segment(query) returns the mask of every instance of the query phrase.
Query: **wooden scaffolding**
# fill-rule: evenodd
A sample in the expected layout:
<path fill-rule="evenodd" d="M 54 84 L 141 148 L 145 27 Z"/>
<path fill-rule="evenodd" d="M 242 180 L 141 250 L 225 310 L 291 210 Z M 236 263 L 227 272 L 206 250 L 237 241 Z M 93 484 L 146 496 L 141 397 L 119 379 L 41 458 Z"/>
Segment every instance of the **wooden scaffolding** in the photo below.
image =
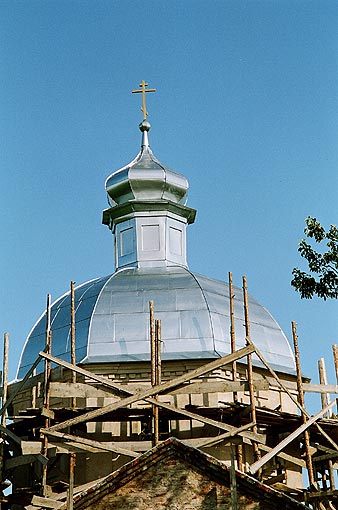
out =
<path fill-rule="evenodd" d="M 4 334 L 4 347 L 1 422 L 1 505 L 3 509 L 17 509 L 60 508 L 67 500 L 67 508 L 72 510 L 74 495 L 89 485 L 77 484 L 77 456 L 86 454 L 110 453 L 120 457 L 122 463 L 134 458 L 175 433 L 169 428 L 168 423 L 185 421 L 200 425 L 196 434 L 188 435 L 183 439 L 196 447 L 213 452 L 212 448 L 229 449 L 230 466 L 249 473 L 264 483 L 284 492 L 313 509 L 338 509 L 338 491 L 334 485 L 338 466 L 338 420 L 333 411 L 336 400 L 329 397 L 338 393 L 338 385 L 330 385 L 327 381 L 324 360 L 319 361 L 319 384 L 312 384 L 302 377 L 296 325 L 292 322 L 292 330 L 297 376 L 285 380 L 271 368 L 251 337 L 246 278 L 243 276 L 243 286 L 246 345 L 238 350 L 235 339 L 232 276 L 229 272 L 231 354 L 208 362 L 200 360 L 195 367 L 168 379 L 161 358 L 161 322 L 156 319 L 156 303 L 149 302 L 151 358 L 148 383 L 140 385 L 126 384 L 114 377 L 114 367 L 106 376 L 92 367 L 77 366 L 75 359 L 75 325 L 74 282 L 71 283 L 70 323 L 71 327 L 71 350 L 70 363 L 52 355 L 52 330 L 50 322 L 51 298 L 47 298 L 46 319 L 46 345 L 22 380 L 8 385 L 9 334 Z M 278 406 L 272 409 L 262 405 L 258 397 L 261 391 L 276 391 L 289 400 L 298 412 L 286 412 Z M 196 405 L 191 398 L 189 404 L 179 405 L 179 397 L 215 393 L 228 395 L 226 400 L 213 404 Z M 104 432 L 103 424 L 127 424 L 131 431 L 135 423 L 141 424 L 141 429 L 127 440 Z M 321 409 L 312 417 L 306 409 L 304 395 L 307 391 L 321 394 Z M 290 466 L 305 474 L 305 487 L 295 487 L 289 484 L 287 473 Z M 338 345 L 333 347 L 333 357 L 338 383 Z M 61 457 L 67 468 L 61 477 L 58 473 L 58 461 Z M 253 370 L 252 355 L 258 357 L 263 369 Z M 44 362 L 44 371 L 36 375 L 36 370 L 40 362 Z M 233 486 L 233 510 L 236 510 L 236 492 Z M 14 490 L 8 492 L 8 487 L 14 479 Z M 239 397 L 244 394 L 248 397 L 244 401 Z M 253 455 L 246 454 L 248 446 Z M 97 433 L 99 423 L 102 433 Z"/>

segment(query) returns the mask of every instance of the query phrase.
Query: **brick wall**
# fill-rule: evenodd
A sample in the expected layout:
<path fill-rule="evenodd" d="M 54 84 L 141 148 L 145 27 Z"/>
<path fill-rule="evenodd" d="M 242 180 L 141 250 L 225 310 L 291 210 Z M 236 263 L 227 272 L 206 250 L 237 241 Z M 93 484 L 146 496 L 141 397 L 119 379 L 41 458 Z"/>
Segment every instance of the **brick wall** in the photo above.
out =
<path fill-rule="evenodd" d="M 142 474 L 131 480 L 122 486 L 80 508 L 90 510 L 195 510 L 232 510 L 231 499 L 231 493 L 229 488 L 211 480 L 205 475 L 193 470 L 189 465 L 172 456 L 146 468 Z M 260 510 L 264 508 L 259 502 L 255 501 L 249 496 L 238 494 L 238 510 Z"/>

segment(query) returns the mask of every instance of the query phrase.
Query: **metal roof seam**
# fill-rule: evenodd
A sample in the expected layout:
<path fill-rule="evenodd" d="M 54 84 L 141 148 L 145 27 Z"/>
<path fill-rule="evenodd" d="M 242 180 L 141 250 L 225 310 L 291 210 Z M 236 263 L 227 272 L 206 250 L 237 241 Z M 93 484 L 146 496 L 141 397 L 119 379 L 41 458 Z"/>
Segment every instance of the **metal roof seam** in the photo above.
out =
<path fill-rule="evenodd" d="M 215 344 L 215 335 L 213 323 L 211 316 L 211 312 L 208 301 L 207 299 L 203 288 L 198 280 L 197 276 L 188 269 L 187 270 L 194 279 L 200 289 L 204 299 L 208 312 L 210 327 L 212 334 L 212 339 L 214 351 L 220 358 L 222 356 L 217 352 Z"/>
<path fill-rule="evenodd" d="M 91 335 L 92 323 L 95 313 L 96 308 L 103 291 L 106 286 L 110 281 L 117 274 L 115 273 L 111 274 L 111 276 L 110 274 L 105 283 L 100 290 L 98 294 L 91 314 L 90 321 L 88 329 L 88 336 L 86 350 L 86 356 L 84 359 L 89 357 L 89 351 L 90 341 Z"/>

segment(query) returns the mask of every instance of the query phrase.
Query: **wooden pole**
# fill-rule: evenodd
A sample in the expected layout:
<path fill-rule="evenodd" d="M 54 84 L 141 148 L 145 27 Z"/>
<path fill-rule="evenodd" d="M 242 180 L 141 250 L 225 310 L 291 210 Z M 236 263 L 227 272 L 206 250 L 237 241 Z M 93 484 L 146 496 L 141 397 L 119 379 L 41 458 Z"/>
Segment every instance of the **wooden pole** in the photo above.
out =
<path fill-rule="evenodd" d="M 151 361 L 151 382 L 152 386 L 155 386 L 156 377 L 155 362 L 156 343 L 155 338 L 155 329 L 154 308 L 154 303 L 153 301 L 149 301 L 150 329 L 150 339 Z"/>
<path fill-rule="evenodd" d="M 9 334 L 7 331 L 4 335 L 4 339 L 3 362 L 3 385 L 2 402 L 2 406 L 4 406 L 7 400 L 8 386 L 8 367 L 9 345 Z M 6 428 L 6 413 L 3 413 L 1 417 L 1 425 Z"/>
<path fill-rule="evenodd" d="M 326 371 L 325 362 L 324 358 L 320 358 L 318 361 L 318 368 L 320 384 L 328 385 L 327 384 L 327 376 Z M 327 393 L 321 393 L 321 398 L 322 408 L 325 408 L 330 403 L 329 394 Z M 329 418 L 329 414 L 327 413 L 328 414 L 324 415 L 325 418 Z"/>
<path fill-rule="evenodd" d="M 156 446 L 159 442 L 159 407 L 155 405 L 154 407 L 153 405 L 153 446 Z M 154 386 L 156 386 L 156 382 L 158 369 L 157 364 L 156 348 L 157 344 L 157 336 L 156 325 L 155 327 L 155 353 L 154 357 L 155 375 L 155 382 Z M 155 400 L 158 400 L 158 394 L 155 394 L 154 397 Z"/>
<path fill-rule="evenodd" d="M 4 335 L 3 361 L 2 384 L 2 407 L 4 406 L 7 400 L 8 382 L 8 365 L 9 343 L 9 334 L 7 331 Z M 4 470 L 5 464 L 4 460 L 5 448 L 4 437 L 0 445 L 0 468 L 1 482 L 5 481 L 4 480 Z M 1 423 L 2 427 L 6 427 L 6 412 L 4 412 L 1 417 Z M 0 509 L 4 506 L 0 503 Z"/>
<path fill-rule="evenodd" d="M 335 367 L 336 379 L 337 385 L 338 383 L 338 345 L 336 344 L 335 343 L 332 347 L 333 351 L 334 361 Z"/>
<path fill-rule="evenodd" d="M 251 421 L 255 423 L 253 427 L 253 432 L 257 434 L 257 424 L 255 399 L 255 395 L 253 383 L 253 375 L 252 354 L 248 354 L 247 359 L 247 366 L 248 380 L 250 401 Z M 251 340 L 249 313 L 248 297 L 246 276 L 243 276 L 243 295 L 244 305 L 245 327 L 247 346 Z M 254 456 L 256 462 L 260 460 L 261 457 L 257 442 L 253 442 Z M 258 478 L 261 479 L 261 469 L 258 472 Z"/>
<path fill-rule="evenodd" d="M 336 344 L 335 343 L 332 347 L 333 351 L 333 355 L 335 368 L 336 378 L 336 382 L 338 385 L 338 345 Z M 338 412 L 338 398 L 337 401 L 337 414 Z"/>
<path fill-rule="evenodd" d="M 229 293 L 230 315 L 230 331 L 231 347 L 231 351 L 233 354 L 236 350 L 235 325 L 234 302 L 233 283 L 232 276 L 232 272 L 228 272 L 229 280 Z M 241 444 L 236 445 L 236 451 L 237 465 L 239 470 L 243 471 L 243 448 Z M 237 381 L 237 364 L 235 360 L 232 364 L 232 377 L 233 381 Z M 235 390 L 233 393 L 233 399 L 236 404 L 238 401 L 238 394 Z"/>
<path fill-rule="evenodd" d="M 51 331 L 51 295 L 49 294 L 47 295 L 46 318 L 46 353 L 51 354 L 51 342 L 52 338 Z M 44 370 L 44 385 L 43 402 L 45 407 L 49 406 L 49 388 L 50 368 L 51 362 L 47 359 L 45 359 Z"/>
<path fill-rule="evenodd" d="M 296 367 L 297 379 L 298 401 L 301 407 L 301 408 L 305 409 L 305 403 L 303 387 L 301 371 L 300 356 L 299 352 L 298 339 L 296 327 L 297 326 L 295 322 L 292 322 L 292 332 L 294 347 L 295 359 Z M 304 430 L 304 439 L 306 459 L 306 464 L 308 473 L 309 483 L 311 485 L 315 485 L 314 473 L 313 468 L 312 459 L 310 451 L 310 435 L 308 430 Z M 305 424 L 306 420 L 306 415 L 302 410 L 301 414 L 302 418 L 302 423 Z"/>
<path fill-rule="evenodd" d="M 71 314 L 70 312 L 71 318 L 71 332 L 71 361 L 72 365 L 76 365 L 76 352 L 75 329 L 75 282 L 71 280 Z M 77 379 L 75 371 L 72 371 L 72 378 L 71 382 L 75 384 Z M 72 397 L 72 407 L 75 408 L 76 406 L 76 397 Z"/>
<path fill-rule="evenodd" d="M 231 350 L 232 353 L 236 351 L 235 332 L 234 306 L 234 298 L 233 289 L 232 276 L 232 272 L 229 272 L 229 291 L 230 313 L 230 328 Z M 232 377 L 233 381 L 237 381 L 237 375 L 236 360 L 232 364 Z M 238 397 L 237 392 L 233 392 L 234 403 L 238 401 Z"/>
<path fill-rule="evenodd" d="M 160 352 L 161 348 L 160 344 L 161 340 L 161 321 L 155 319 L 155 340 L 154 351 L 155 384 L 153 385 L 157 385 L 161 384 L 161 361 Z M 159 407 L 154 405 L 153 409 L 154 423 L 154 431 L 153 446 L 157 445 L 159 442 L 159 433 L 160 435 L 159 426 Z M 158 394 L 154 395 L 155 400 L 158 400 Z"/>
<path fill-rule="evenodd" d="M 37 385 L 35 385 L 32 387 L 31 394 L 32 398 L 31 405 L 32 408 L 36 408 L 37 392 Z M 36 370 L 34 370 L 33 373 L 33 377 L 36 376 Z"/>
<path fill-rule="evenodd" d="M 52 333 L 51 328 L 51 295 L 49 294 L 47 295 L 46 318 L 46 353 L 51 354 Z M 43 406 L 49 411 L 50 395 L 50 361 L 47 359 L 45 359 L 44 374 L 44 383 Z M 47 464 L 43 465 L 42 480 L 42 495 L 47 496 Z M 47 457 L 48 445 L 48 436 L 44 435 L 42 439 L 42 443 L 41 454 Z M 45 423 L 45 428 L 48 428 L 50 425 L 50 419 L 46 416 Z"/>
<path fill-rule="evenodd" d="M 336 382 L 338 385 L 338 345 L 334 344 L 332 347 L 333 351 L 334 362 L 335 368 L 336 378 Z M 333 480 L 331 480 L 332 489 L 335 490 L 335 481 L 333 476 Z M 333 467 L 332 460 L 330 465 L 329 463 L 329 467 L 332 467 L 332 471 L 333 471 Z M 337 405 L 337 413 L 338 411 L 338 399 L 336 399 Z"/>
<path fill-rule="evenodd" d="M 71 280 L 71 290 L 70 294 L 71 300 L 70 314 L 71 324 L 71 361 L 72 365 L 76 365 L 76 349 L 75 326 L 75 282 Z M 73 496 L 74 492 L 75 476 L 76 453 L 71 451 L 69 461 L 69 484 L 67 497 L 68 501 L 68 510 L 73 510 Z M 71 382 L 76 385 L 77 378 L 76 373 L 73 369 Z M 76 408 L 77 402 L 75 395 L 72 399 L 72 409 Z"/>
<path fill-rule="evenodd" d="M 318 360 L 318 367 L 320 384 L 327 385 L 327 376 L 324 357 Z M 333 464 L 332 460 L 329 459 L 328 462 L 329 479 L 330 485 L 330 489 L 333 490 L 335 489 L 335 484 Z M 321 393 L 321 399 L 322 409 L 328 406 L 330 402 L 329 393 Z M 323 486 L 327 482 L 325 473 L 322 474 Z M 332 416 L 332 412 L 328 412 L 324 414 L 324 418 L 328 418 Z"/>
<path fill-rule="evenodd" d="M 74 484 L 74 476 L 76 459 L 76 455 L 73 451 L 70 455 L 70 463 L 69 467 L 70 471 L 69 482 L 69 486 L 67 492 L 67 510 L 73 510 L 73 504 Z"/>
<path fill-rule="evenodd" d="M 149 319 L 150 321 L 150 340 L 151 362 L 151 383 L 152 387 L 156 386 L 156 374 L 157 370 L 156 355 L 156 333 L 154 313 L 154 302 L 149 300 L 149 311 L 150 315 Z M 154 446 L 158 444 L 158 408 L 155 404 L 152 407 L 152 444 Z M 153 398 L 158 399 L 157 393 Z"/>
<path fill-rule="evenodd" d="M 233 444 L 230 445 L 231 452 L 231 456 L 230 477 L 230 484 L 231 496 L 232 510 L 238 510 L 237 486 L 236 477 L 235 466 L 234 457 L 235 457 L 234 453 Z"/>
<path fill-rule="evenodd" d="M 162 329 L 161 320 L 157 320 L 155 321 L 156 341 L 156 385 L 160 385 L 162 381 L 161 358 L 161 337 Z"/>

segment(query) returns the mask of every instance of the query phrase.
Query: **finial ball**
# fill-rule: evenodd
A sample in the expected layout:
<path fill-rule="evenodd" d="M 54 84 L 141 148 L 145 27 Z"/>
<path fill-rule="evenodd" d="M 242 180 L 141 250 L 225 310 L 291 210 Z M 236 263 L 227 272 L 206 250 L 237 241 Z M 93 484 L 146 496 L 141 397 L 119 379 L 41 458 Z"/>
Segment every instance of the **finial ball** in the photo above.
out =
<path fill-rule="evenodd" d="M 150 123 L 146 120 L 144 120 L 139 124 L 139 128 L 141 132 L 147 131 L 147 132 L 149 131 L 151 127 Z"/>

